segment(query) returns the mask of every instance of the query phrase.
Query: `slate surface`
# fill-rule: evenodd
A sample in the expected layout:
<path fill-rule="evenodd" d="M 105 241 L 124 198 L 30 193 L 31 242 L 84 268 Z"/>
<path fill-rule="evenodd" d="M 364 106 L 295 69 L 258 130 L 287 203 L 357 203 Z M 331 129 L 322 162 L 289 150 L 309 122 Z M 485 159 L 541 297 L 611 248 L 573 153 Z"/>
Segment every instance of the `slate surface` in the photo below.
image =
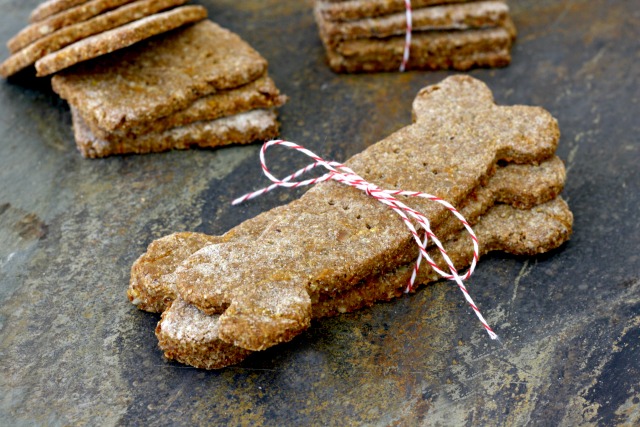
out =
<path fill-rule="evenodd" d="M 510 2 L 519 34 L 510 68 L 470 72 L 491 86 L 499 103 L 545 106 L 558 120 L 563 134 L 558 152 L 569 169 L 565 195 L 576 217 L 573 240 L 555 252 L 529 260 L 496 254 L 484 259 L 470 284 L 474 297 L 502 338 L 502 346 L 489 341 L 455 288 L 444 282 L 392 303 L 317 323 L 295 341 L 256 355 L 235 367 L 209 373 L 164 361 L 152 332 L 159 317 L 138 311 L 125 298 L 130 265 L 152 239 L 181 229 L 220 234 L 244 219 L 296 197 L 296 193 L 278 192 L 240 207 L 230 207 L 229 200 L 264 183 L 257 166 L 259 145 L 86 161 L 74 149 L 68 107 L 49 90 L 49 80 L 19 79 L 0 83 L 0 425 L 609 425 L 640 424 L 640 231 L 637 219 L 640 195 L 639 47 L 640 9 L 634 0 L 523 0 Z M 410 122 L 410 103 L 419 88 L 443 79 L 449 72 L 418 72 L 352 76 L 332 74 L 326 66 L 308 1 L 276 0 L 202 1 L 213 20 L 239 33 L 269 60 L 272 76 L 291 100 L 281 111 L 282 135 L 334 160 L 346 158 Z M 6 41 L 22 27 L 36 2 L 0 0 L 0 39 Z M 284 152 L 274 172 L 284 174 L 305 163 L 302 158 Z"/>

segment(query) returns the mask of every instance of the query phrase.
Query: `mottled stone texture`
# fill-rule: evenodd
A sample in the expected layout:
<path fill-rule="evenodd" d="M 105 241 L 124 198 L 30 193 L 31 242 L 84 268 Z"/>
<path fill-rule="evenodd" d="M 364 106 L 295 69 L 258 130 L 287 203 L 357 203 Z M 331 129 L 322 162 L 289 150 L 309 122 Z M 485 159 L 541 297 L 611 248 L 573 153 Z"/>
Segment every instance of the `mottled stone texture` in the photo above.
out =
<path fill-rule="evenodd" d="M 137 311 L 125 298 L 130 266 L 151 240 L 174 231 L 191 230 L 219 234 L 248 217 L 291 199 L 300 193 L 280 191 L 239 207 L 230 207 L 229 200 L 265 183 L 258 168 L 258 145 L 87 161 L 75 151 L 67 106 L 49 90 L 49 81 L 22 75 L 0 85 L 0 424 L 5 425 L 309 425 L 523 425 L 528 423 L 559 425 L 640 424 L 640 230 L 637 219 L 640 191 L 639 99 L 637 37 L 640 20 L 634 2 L 622 0 L 521 0 L 510 4 L 519 33 L 511 66 L 498 70 L 475 70 L 470 74 L 488 83 L 500 104 L 541 105 L 558 119 L 563 134 L 558 152 L 568 167 L 565 195 L 575 215 L 574 236 L 568 244 L 550 254 L 526 260 L 497 254 L 484 259 L 469 285 L 474 297 L 501 337 L 502 345 L 490 342 L 455 288 L 445 282 L 385 305 L 318 323 L 292 342 L 252 356 L 238 366 L 208 373 L 164 361 L 153 332 L 158 317 Z M 410 104 L 419 88 L 443 79 L 449 72 L 420 72 L 349 76 L 334 75 L 326 65 L 309 2 L 273 0 L 197 1 L 207 7 L 213 20 L 238 33 L 269 60 L 271 76 L 291 101 L 281 109 L 282 135 L 328 157 L 343 160 L 410 122 Z M 23 27 L 37 1 L 0 1 L 0 39 L 6 41 Z M 281 176 L 304 163 L 294 153 L 284 152 L 272 169 Z"/>

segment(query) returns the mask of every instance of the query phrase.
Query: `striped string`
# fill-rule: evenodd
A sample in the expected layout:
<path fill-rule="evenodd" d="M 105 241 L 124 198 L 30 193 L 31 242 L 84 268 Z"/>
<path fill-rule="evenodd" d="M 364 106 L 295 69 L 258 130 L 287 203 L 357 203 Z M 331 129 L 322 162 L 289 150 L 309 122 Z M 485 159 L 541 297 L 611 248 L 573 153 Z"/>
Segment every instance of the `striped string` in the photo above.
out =
<path fill-rule="evenodd" d="M 236 205 L 264 194 L 278 187 L 294 188 L 311 185 L 326 181 L 333 180 L 358 189 L 387 206 L 399 215 L 411 233 L 419 249 L 419 254 L 410 279 L 405 292 L 411 292 L 414 288 L 416 277 L 423 259 L 443 278 L 455 281 L 484 328 L 492 339 L 498 338 L 488 324 L 475 304 L 463 282 L 473 274 L 479 258 L 478 240 L 470 225 L 460 213 L 448 202 L 436 196 L 421 192 L 398 190 L 386 190 L 366 181 L 351 169 L 343 164 L 333 161 L 327 161 L 298 144 L 282 140 L 273 140 L 265 143 L 260 152 L 260 159 L 263 172 L 274 184 L 257 191 L 249 193 L 234 200 L 231 204 Z M 431 232 L 429 220 L 424 215 L 408 206 L 396 198 L 396 196 L 421 197 L 441 204 L 459 219 L 470 235 L 474 249 L 472 262 L 467 273 L 461 276 L 458 272 L 438 238 Z M 315 162 L 282 179 L 276 178 L 269 170 L 266 164 L 265 155 L 268 148 L 277 145 L 296 150 L 312 158 Z M 428 254 L 427 249 L 429 238 L 440 252 L 450 272 L 443 271 Z M 322 176 L 302 181 L 293 180 L 319 166 L 325 167 L 329 172 Z M 422 240 L 412 221 L 413 218 L 425 232 L 424 240 Z"/>
<path fill-rule="evenodd" d="M 410 56 L 410 52 L 412 37 L 412 6 L 410 0 L 405 0 L 406 12 L 406 24 L 405 43 L 404 48 L 403 57 L 399 71 L 403 73 L 406 69 Z"/>

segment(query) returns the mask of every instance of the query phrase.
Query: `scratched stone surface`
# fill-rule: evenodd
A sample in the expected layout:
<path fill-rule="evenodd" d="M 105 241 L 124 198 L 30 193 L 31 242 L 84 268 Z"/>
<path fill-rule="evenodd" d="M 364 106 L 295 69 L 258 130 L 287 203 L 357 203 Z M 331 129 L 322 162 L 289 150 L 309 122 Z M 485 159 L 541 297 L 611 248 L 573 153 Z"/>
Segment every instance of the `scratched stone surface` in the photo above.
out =
<path fill-rule="evenodd" d="M 236 367 L 207 372 L 164 361 L 153 332 L 159 317 L 138 311 L 125 298 L 130 266 L 151 240 L 175 231 L 194 230 L 217 234 L 262 211 L 295 198 L 301 193 L 280 191 L 240 207 L 230 207 L 229 200 L 264 183 L 258 168 L 258 145 L 95 160 L 82 159 L 73 144 L 68 107 L 50 91 L 50 81 L 25 77 L 0 82 L 0 425 L 390 425 L 639 425 L 640 419 L 640 230 L 637 218 L 640 199 L 639 45 L 640 7 L 630 0 L 523 0 L 510 2 L 519 34 L 511 67 L 469 72 L 490 85 L 499 103 L 538 105 L 548 109 L 560 122 L 562 137 L 558 152 L 569 170 L 565 195 L 575 215 L 575 231 L 571 242 L 544 257 L 524 258 L 495 254 L 483 259 L 470 284 L 472 294 L 501 337 L 500 345 L 489 340 L 451 283 L 438 283 L 412 296 L 318 323 L 294 341 L 254 355 Z M 341 161 L 410 122 L 410 103 L 420 88 L 445 78 L 449 72 L 420 72 L 338 76 L 327 69 L 308 1 L 277 0 L 203 1 L 212 19 L 240 34 L 269 60 L 272 75 L 290 102 L 281 110 L 282 136 Z M 0 39 L 5 42 L 23 26 L 36 1 L 0 0 Z M 272 169 L 281 175 L 303 165 L 304 160 L 286 151 Z"/>

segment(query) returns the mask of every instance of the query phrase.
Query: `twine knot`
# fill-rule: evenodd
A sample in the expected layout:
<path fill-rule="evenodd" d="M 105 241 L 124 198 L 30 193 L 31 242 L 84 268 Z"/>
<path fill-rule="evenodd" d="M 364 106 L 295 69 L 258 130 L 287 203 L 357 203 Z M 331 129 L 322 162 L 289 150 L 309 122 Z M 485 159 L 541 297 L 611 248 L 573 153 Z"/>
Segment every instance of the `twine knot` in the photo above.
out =
<path fill-rule="evenodd" d="M 334 180 L 358 189 L 387 206 L 400 216 L 411 233 L 419 249 L 419 254 L 410 279 L 405 291 L 407 293 L 413 291 L 416 278 L 423 258 L 437 274 L 446 279 L 455 281 L 484 328 L 492 339 L 499 338 L 488 324 L 475 304 L 463 282 L 472 275 L 479 259 L 478 239 L 469 224 L 461 214 L 448 202 L 438 197 L 425 193 L 412 191 L 383 189 L 374 184 L 370 183 L 343 164 L 333 161 L 327 161 L 298 144 L 282 140 L 273 140 L 265 143 L 260 152 L 260 157 L 263 173 L 274 183 L 269 186 L 235 199 L 231 204 L 236 205 L 259 196 L 278 187 L 294 188 L 311 185 L 330 180 Z M 467 273 L 460 276 L 440 241 L 431 230 L 429 220 L 422 214 L 398 200 L 396 196 L 419 197 L 439 203 L 445 207 L 458 218 L 469 234 L 474 248 L 472 262 Z M 269 170 L 266 164 L 265 155 L 268 148 L 275 145 L 284 146 L 298 151 L 312 158 L 315 162 L 282 179 L 276 178 Z M 449 272 L 442 271 L 427 252 L 427 245 L 430 239 L 438 249 L 448 267 Z M 320 177 L 299 181 L 293 181 L 305 173 L 320 166 L 330 171 Z M 424 231 L 424 240 L 422 240 L 412 220 L 416 222 Z"/>

